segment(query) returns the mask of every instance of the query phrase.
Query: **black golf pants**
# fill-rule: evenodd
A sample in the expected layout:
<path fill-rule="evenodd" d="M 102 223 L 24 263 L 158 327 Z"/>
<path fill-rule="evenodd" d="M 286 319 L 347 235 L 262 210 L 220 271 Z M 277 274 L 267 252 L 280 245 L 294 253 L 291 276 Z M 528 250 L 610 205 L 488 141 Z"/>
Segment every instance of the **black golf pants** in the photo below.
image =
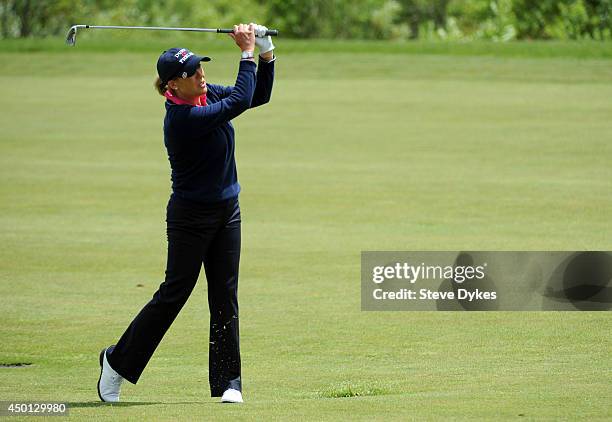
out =
<path fill-rule="evenodd" d="M 209 360 L 209 379 L 212 397 L 221 396 L 226 389 L 233 388 L 241 391 L 241 373 L 237 292 L 241 234 L 241 223 L 239 203 L 237 198 L 213 204 L 199 204 L 173 197 L 168 202 L 167 220 L 168 255 L 165 280 L 153 296 L 131 323 L 108 357 L 111 367 L 131 383 L 136 383 L 161 340 L 192 292 L 203 264 L 207 278 L 210 319 Z"/>

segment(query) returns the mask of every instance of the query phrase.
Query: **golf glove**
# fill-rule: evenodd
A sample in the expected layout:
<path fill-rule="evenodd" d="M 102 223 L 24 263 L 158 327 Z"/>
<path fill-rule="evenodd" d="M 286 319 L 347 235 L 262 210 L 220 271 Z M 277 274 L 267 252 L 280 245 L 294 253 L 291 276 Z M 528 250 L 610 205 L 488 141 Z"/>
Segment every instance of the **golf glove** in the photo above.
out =
<path fill-rule="evenodd" d="M 266 53 L 274 49 L 275 47 L 272 42 L 271 36 L 266 36 L 265 34 L 268 28 L 262 25 L 254 24 L 254 30 L 256 38 L 255 39 L 255 43 L 259 49 L 260 54 Z"/>

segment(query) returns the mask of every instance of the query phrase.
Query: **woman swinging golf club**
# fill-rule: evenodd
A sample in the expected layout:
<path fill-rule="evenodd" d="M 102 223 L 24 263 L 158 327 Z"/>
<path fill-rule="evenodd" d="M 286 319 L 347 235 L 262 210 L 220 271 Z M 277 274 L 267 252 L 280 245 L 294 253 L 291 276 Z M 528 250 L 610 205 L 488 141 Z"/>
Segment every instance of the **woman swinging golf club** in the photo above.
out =
<path fill-rule="evenodd" d="M 118 402 L 123 378 L 135 384 L 164 335 L 187 300 L 196 283 L 203 263 L 207 279 L 210 316 L 209 379 L 212 397 L 222 397 L 221 402 L 242 403 L 237 291 L 241 235 L 241 219 L 238 198 L 239 190 L 234 154 L 234 129 L 230 121 L 250 108 L 267 103 L 270 99 L 274 76 L 274 46 L 269 36 L 265 36 L 267 28 L 253 24 L 239 24 L 230 35 L 242 52 L 236 83 L 233 87 L 208 84 L 200 63 L 210 61 L 209 57 L 199 56 L 184 48 L 173 48 L 162 53 L 158 60 L 156 88 L 165 98 L 164 140 L 172 171 L 172 193 L 167 208 L 167 229 L 168 251 L 165 281 L 128 327 L 116 345 L 103 349 L 100 355 L 101 374 L 98 383 L 98 393 L 102 401 Z M 259 47 L 259 66 L 254 62 L 254 45 Z"/>

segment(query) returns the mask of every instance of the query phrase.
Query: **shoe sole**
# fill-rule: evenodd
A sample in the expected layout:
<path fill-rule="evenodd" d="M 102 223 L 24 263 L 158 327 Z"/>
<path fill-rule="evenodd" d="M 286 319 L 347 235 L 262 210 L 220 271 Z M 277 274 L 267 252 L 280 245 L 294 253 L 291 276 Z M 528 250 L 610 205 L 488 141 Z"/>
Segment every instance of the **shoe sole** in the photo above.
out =
<path fill-rule="evenodd" d="M 102 398 L 100 391 L 100 384 L 103 368 L 103 363 L 104 353 L 106 352 L 106 348 L 104 348 L 100 353 L 99 357 L 100 369 L 100 374 L 97 385 L 97 389 L 98 395 L 101 401 L 104 402 L 106 401 Z"/>

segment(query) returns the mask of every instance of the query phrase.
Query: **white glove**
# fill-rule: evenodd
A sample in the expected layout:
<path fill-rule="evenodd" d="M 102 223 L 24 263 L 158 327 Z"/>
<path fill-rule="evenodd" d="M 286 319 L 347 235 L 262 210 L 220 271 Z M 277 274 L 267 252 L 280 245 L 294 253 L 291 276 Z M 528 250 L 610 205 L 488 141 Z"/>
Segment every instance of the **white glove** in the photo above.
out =
<path fill-rule="evenodd" d="M 272 42 L 271 36 L 267 36 L 265 35 L 268 29 L 266 26 L 254 24 L 255 39 L 255 43 L 259 50 L 260 54 L 266 53 L 274 49 L 275 47 Z"/>

